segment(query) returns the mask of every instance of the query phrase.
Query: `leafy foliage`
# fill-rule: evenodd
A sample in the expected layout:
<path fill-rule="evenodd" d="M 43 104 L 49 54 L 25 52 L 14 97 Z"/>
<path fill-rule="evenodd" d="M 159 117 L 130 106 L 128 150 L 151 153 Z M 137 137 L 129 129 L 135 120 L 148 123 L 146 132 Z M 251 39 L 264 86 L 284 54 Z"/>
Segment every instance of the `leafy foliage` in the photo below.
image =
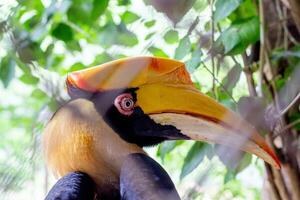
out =
<path fill-rule="evenodd" d="M 298 44 L 279 45 L 270 50 L 270 62 L 266 65 L 273 65 L 268 74 L 264 74 L 260 90 L 265 98 L 249 97 L 247 82 L 252 79 L 254 86 L 259 86 L 259 61 L 255 56 L 258 52 L 253 50 L 260 41 L 261 36 L 259 11 L 254 0 L 218 0 L 214 1 L 198 0 L 141 0 L 137 1 L 125 0 L 111 1 L 107 0 L 31 1 L 20 0 L 15 4 L 5 8 L 0 1 L 0 64 L 1 94 L 0 105 L 0 182 L 1 192 L 9 193 L 16 190 L 26 190 L 26 184 L 44 169 L 40 160 L 40 135 L 43 126 L 60 105 L 69 99 L 64 90 L 64 76 L 70 72 L 124 57 L 143 54 L 182 60 L 186 65 L 197 88 L 226 106 L 239 111 L 241 115 L 263 132 L 270 130 L 270 125 L 275 123 L 265 121 L 266 105 L 272 105 L 274 91 L 278 91 L 280 100 L 279 107 L 285 107 L 299 92 L 299 80 L 292 77 L 298 77 L 300 56 Z M 232 160 L 233 154 L 225 147 L 221 153 L 217 150 L 219 146 L 199 142 L 193 143 L 178 141 L 169 141 L 158 146 L 156 155 L 180 185 L 190 181 L 191 177 L 202 186 L 196 175 L 202 174 L 214 180 L 219 180 L 218 190 L 209 194 L 211 198 L 220 199 L 225 192 L 228 198 L 259 199 L 258 189 L 243 186 L 238 176 L 251 168 L 262 168 L 261 162 L 254 163 L 251 155 L 237 153 L 237 158 Z M 299 141 L 299 106 L 289 111 L 285 117 L 288 123 L 295 123 L 291 128 Z M 192 195 L 185 191 L 190 199 L 205 196 L 203 192 L 192 188 Z M 210 166 L 208 171 L 203 169 L 203 165 Z M 273 39 L 269 47 L 275 46 Z M 269 78 L 271 72 L 277 75 Z M 284 28 L 284 34 L 289 35 Z M 278 127 L 273 127 L 276 132 Z"/>
<path fill-rule="evenodd" d="M 244 1 L 242 0 L 217 0 L 216 5 L 216 9 L 214 13 L 214 17 L 216 21 L 217 22 L 218 22 L 223 19 L 229 16 L 233 11 L 239 7 L 239 5 Z"/>
<path fill-rule="evenodd" d="M 255 43 L 259 38 L 259 20 L 256 16 L 252 18 L 235 22 L 221 34 L 219 40 L 222 40 L 221 41 L 224 46 L 225 50 L 225 54 L 235 55 L 236 54 L 240 54 L 245 51 L 246 48 L 251 44 Z"/>
<path fill-rule="evenodd" d="M 177 42 L 179 38 L 178 37 L 178 32 L 174 30 L 170 30 L 164 35 L 164 39 L 168 44 L 172 44 Z"/>
<path fill-rule="evenodd" d="M 60 40 L 63 40 L 64 42 L 68 42 L 72 40 L 73 40 L 74 34 L 73 36 L 73 32 L 71 28 L 71 27 L 63 23 L 60 23 L 58 24 L 54 27 L 52 32 L 52 36 Z"/>
<path fill-rule="evenodd" d="M 195 142 L 191 148 L 189 150 L 185 158 L 180 177 L 181 179 L 193 171 L 203 160 L 208 151 L 210 154 L 211 148 L 208 144 L 201 142 Z"/>
<path fill-rule="evenodd" d="M 178 46 L 175 51 L 175 59 L 179 59 L 179 60 L 184 58 L 190 51 L 191 47 L 191 43 L 189 37 L 185 37 L 181 39 L 178 45 Z"/>
<path fill-rule="evenodd" d="M 15 72 L 15 65 L 14 61 L 9 57 L 11 56 L 7 56 L 2 59 L 0 67 L 0 77 L 4 87 L 7 88 L 11 80 L 14 76 Z"/>

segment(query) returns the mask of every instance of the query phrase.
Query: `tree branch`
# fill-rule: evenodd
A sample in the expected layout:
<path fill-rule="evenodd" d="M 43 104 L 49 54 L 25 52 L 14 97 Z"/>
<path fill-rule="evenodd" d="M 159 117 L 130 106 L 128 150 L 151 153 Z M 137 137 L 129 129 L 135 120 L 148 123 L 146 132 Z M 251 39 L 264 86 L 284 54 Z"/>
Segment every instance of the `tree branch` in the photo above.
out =
<path fill-rule="evenodd" d="M 276 188 L 276 186 L 274 182 L 274 178 L 272 174 L 272 170 L 270 165 L 266 163 L 265 162 L 265 166 L 267 177 L 267 181 L 270 187 L 271 193 L 272 195 L 273 193 L 273 196 L 274 200 L 281 200 L 281 199 L 278 192 Z"/>
<path fill-rule="evenodd" d="M 244 68 L 244 72 L 246 77 L 248 89 L 250 96 L 257 96 L 257 93 L 255 87 L 255 83 L 253 78 L 253 74 L 250 68 L 250 66 L 248 62 L 248 58 L 246 54 L 247 53 L 243 53 L 242 58 L 243 58 Z"/>
<path fill-rule="evenodd" d="M 288 1 L 289 0 L 281 0 L 282 4 L 289 9 L 290 9 L 290 5 Z"/>
<path fill-rule="evenodd" d="M 293 18 L 299 33 L 300 33 L 300 1 L 298 0 L 286 0 L 289 2 L 290 8 L 291 9 Z"/>

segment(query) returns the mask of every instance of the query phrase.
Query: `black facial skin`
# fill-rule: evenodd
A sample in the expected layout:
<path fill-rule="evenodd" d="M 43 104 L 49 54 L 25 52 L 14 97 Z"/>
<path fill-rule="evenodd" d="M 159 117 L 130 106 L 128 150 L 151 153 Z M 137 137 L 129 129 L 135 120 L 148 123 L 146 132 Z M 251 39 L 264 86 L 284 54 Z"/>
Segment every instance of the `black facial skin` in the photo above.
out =
<path fill-rule="evenodd" d="M 103 117 L 107 124 L 123 139 L 130 143 L 134 143 L 141 147 L 146 146 L 152 146 L 160 143 L 166 140 L 175 139 L 188 139 L 190 138 L 182 134 L 180 130 L 175 127 L 171 125 L 162 125 L 157 123 L 148 116 L 143 111 L 140 107 L 135 107 L 133 112 L 131 115 L 127 116 L 119 112 L 114 103 L 115 98 L 119 95 L 125 93 L 130 93 L 132 96 L 135 103 L 137 101 L 135 92 L 139 88 L 124 89 L 120 89 L 101 92 L 91 93 L 76 88 L 69 85 L 68 91 L 72 99 L 80 98 L 84 98 L 88 99 L 93 102 L 97 110 Z"/>
<path fill-rule="evenodd" d="M 136 102 L 136 95 L 135 91 L 139 88 L 131 88 L 133 89 L 117 90 L 111 90 L 111 91 L 95 93 L 91 98 L 91 101 L 94 103 L 97 110 L 103 117 L 104 119 L 120 137 L 128 142 L 137 144 L 139 146 L 150 146 L 158 144 L 165 140 L 172 139 L 190 139 L 181 133 L 176 127 L 169 125 L 162 125 L 157 123 L 148 116 L 143 111 L 140 107 L 135 107 L 133 112 L 131 115 L 127 116 L 119 112 L 117 108 L 113 104 L 115 98 L 119 95 L 125 93 L 130 93 L 133 97 L 134 102 Z"/>

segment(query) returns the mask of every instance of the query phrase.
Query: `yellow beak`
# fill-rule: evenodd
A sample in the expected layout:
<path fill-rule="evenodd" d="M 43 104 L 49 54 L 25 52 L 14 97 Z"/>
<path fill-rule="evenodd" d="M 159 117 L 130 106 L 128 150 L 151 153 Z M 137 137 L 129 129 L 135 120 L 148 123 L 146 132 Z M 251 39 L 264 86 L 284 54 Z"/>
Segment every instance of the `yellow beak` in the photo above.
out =
<path fill-rule="evenodd" d="M 67 80 L 68 84 L 90 92 L 96 92 L 114 89 L 131 88 L 138 88 L 136 92 L 137 96 L 136 106 L 138 106 L 156 122 L 165 125 L 173 125 L 185 135 L 194 140 L 216 143 L 225 145 L 251 153 L 256 155 L 277 168 L 280 168 L 280 163 L 273 151 L 266 143 L 262 136 L 260 136 L 253 126 L 252 126 L 236 114 L 214 100 L 198 91 L 193 85 L 183 63 L 173 60 L 160 58 L 146 57 L 136 57 L 117 61 L 69 74 Z"/>

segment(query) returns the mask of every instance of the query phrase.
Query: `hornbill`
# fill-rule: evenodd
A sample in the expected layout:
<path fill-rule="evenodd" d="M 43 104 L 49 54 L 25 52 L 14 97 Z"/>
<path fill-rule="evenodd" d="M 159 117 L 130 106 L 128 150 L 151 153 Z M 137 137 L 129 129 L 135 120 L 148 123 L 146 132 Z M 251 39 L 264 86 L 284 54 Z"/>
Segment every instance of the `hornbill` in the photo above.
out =
<path fill-rule="evenodd" d="M 71 100 L 59 109 L 45 127 L 43 138 L 44 152 L 48 165 L 53 171 L 60 178 L 47 195 L 46 199 L 50 200 L 55 199 L 71 200 L 80 199 L 122 199 L 135 200 L 170 199 L 175 200 L 180 198 L 170 178 L 161 166 L 148 156 L 142 147 L 155 145 L 167 140 L 191 140 L 211 142 L 236 148 L 256 155 L 275 167 L 280 168 L 280 162 L 272 150 L 252 126 L 236 114 L 214 100 L 198 91 L 193 84 L 184 63 L 175 60 L 163 58 L 142 56 L 121 59 L 90 68 L 70 73 L 67 77 L 66 84 Z"/>

